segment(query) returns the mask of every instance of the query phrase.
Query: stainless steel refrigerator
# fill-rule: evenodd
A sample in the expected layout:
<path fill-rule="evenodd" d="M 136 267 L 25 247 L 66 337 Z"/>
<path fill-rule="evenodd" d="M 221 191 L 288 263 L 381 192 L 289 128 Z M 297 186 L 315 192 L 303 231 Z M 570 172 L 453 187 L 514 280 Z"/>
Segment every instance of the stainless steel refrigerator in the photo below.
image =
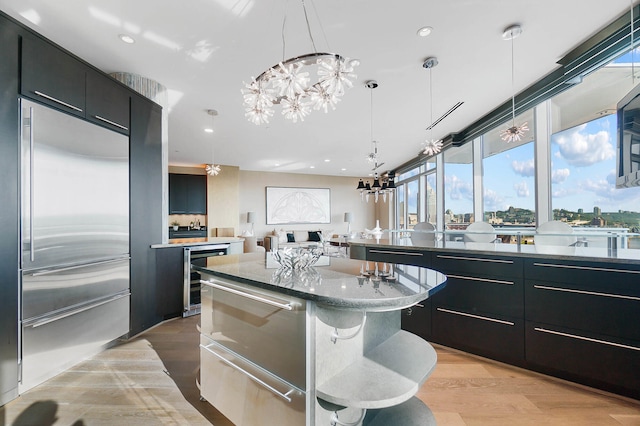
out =
<path fill-rule="evenodd" d="M 129 332 L 130 287 L 129 282 L 129 142 L 128 137 L 21 98 L 21 244 L 21 316 L 20 393 L 27 390 L 101 350 L 111 342 Z"/>

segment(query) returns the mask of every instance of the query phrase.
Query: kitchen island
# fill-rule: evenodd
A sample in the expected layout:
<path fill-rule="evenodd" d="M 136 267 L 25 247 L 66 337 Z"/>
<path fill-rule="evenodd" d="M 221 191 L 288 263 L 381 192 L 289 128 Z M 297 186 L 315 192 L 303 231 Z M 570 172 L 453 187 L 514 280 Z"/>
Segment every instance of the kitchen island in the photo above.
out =
<path fill-rule="evenodd" d="M 640 361 L 640 328 L 636 327 L 640 319 L 640 250 L 628 248 L 626 244 L 608 244 L 609 236 L 591 235 L 579 246 L 544 246 L 454 241 L 435 241 L 414 245 L 409 238 L 393 238 L 389 240 L 350 240 L 350 257 L 371 262 L 394 262 L 432 268 L 445 273 L 448 278 L 446 288 L 417 307 L 405 310 L 402 316 L 402 329 L 415 333 L 428 341 L 640 400 L 640 379 L 637 372 Z M 637 234 L 626 233 L 625 238 L 637 238 Z"/>
<path fill-rule="evenodd" d="M 202 275 L 201 346 L 201 395 L 237 425 L 260 425 L 268 417 L 270 424 L 297 425 L 356 424 L 360 418 L 365 425 L 391 424 L 400 419 L 403 425 L 435 425 L 430 409 L 414 396 L 436 365 L 436 353 L 425 340 L 400 329 L 400 311 L 429 298 L 444 286 L 447 277 L 436 271 L 417 266 L 321 257 L 314 266 L 296 271 L 280 268 L 270 252 L 207 258 L 207 266 L 193 266 Z"/>

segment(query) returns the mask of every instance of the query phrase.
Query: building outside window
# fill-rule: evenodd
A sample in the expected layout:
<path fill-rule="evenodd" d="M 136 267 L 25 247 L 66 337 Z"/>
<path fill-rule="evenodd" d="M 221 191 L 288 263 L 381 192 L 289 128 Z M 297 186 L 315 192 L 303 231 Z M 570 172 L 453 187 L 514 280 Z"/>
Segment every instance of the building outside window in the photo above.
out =
<path fill-rule="evenodd" d="M 444 223 L 446 227 L 450 229 L 468 224 L 474 220 L 473 213 L 473 143 L 468 143 L 458 147 L 454 147 L 447 149 L 444 153 Z"/>

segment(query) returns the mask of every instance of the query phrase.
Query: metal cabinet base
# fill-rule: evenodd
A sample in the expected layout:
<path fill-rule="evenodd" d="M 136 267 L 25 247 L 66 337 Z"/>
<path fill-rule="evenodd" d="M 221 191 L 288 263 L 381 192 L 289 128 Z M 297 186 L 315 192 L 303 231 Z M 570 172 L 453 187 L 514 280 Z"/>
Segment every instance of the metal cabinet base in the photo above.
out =
<path fill-rule="evenodd" d="M 23 341 L 22 378 L 19 388 L 20 394 L 45 381 L 92 355 L 100 352 L 111 342 L 129 332 L 129 315 L 130 297 L 127 295 L 81 311 L 74 315 L 66 316 L 54 321 L 45 323 L 41 325 L 36 324 L 23 327 Z"/>

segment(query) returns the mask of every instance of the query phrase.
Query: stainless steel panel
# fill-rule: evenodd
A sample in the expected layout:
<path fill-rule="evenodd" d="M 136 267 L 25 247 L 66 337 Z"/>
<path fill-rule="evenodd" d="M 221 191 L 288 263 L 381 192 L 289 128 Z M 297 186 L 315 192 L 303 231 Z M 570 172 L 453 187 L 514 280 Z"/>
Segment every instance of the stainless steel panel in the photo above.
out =
<path fill-rule="evenodd" d="M 252 426 L 266 424 L 286 426 L 300 426 L 305 425 L 305 416 L 306 394 L 285 382 L 210 341 L 205 337 L 201 337 L 201 395 L 228 418 L 237 426 Z"/>
<path fill-rule="evenodd" d="M 301 389 L 306 389 L 305 365 L 306 361 L 306 302 L 282 294 L 259 290 L 233 282 L 206 276 L 205 280 L 256 297 L 247 297 L 241 294 L 212 287 L 203 282 L 202 288 L 201 333 L 233 352 L 249 360 Z M 260 297 L 277 302 L 285 306 L 289 304 L 295 308 L 291 310 L 259 300 Z"/>
<path fill-rule="evenodd" d="M 54 265 L 61 265 L 110 258 L 129 253 L 129 145 L 127 137 L 68 115 L 26 100 L 21 100 L 22 176 L 22 270 L 29 270 Z"/>
<path fill-rule="evenodd" d="M 22 368 L 22 378 L 19 388 L 21 393 L 45 381 L 86 358 L 103 350 L 106 344 L 129 332 L 129 314 L 130 298 L 128 294 L 116 296 L 110 301 L 104 301 L 77 308 L 77 313 L 72 315 L 61 315 L 59 319 L 39 324 L 23 325 Z"/>
<path fill-rule="evenodd" d="M 126 291 L 130 288 L 129 277 L 130 262 L 128 258 L 50 270 L 45 269 L 24 273 L 22 277 L 22 317 L 23 321 L 35 320 L 44 315 L 48 315 L 94 301 L 118 293 Z"/>

